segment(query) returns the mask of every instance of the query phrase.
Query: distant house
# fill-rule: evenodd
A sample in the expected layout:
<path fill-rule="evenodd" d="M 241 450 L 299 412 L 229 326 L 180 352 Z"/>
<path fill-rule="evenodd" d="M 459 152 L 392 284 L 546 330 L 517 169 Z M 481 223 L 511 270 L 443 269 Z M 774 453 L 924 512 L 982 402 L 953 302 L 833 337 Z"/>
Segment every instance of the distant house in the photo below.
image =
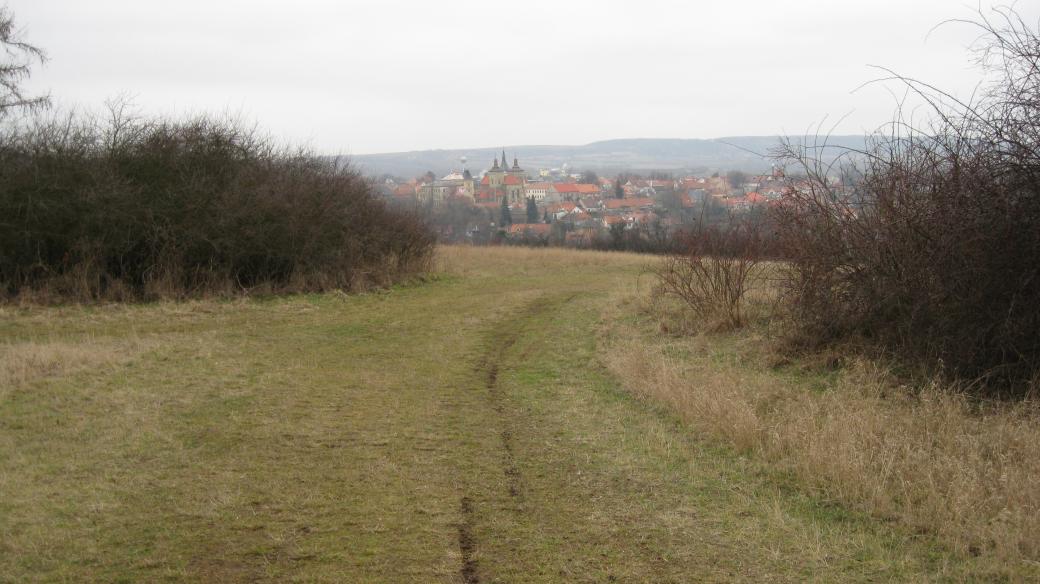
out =
<path fill-rule="evenodd" d="M 528 182 L 526 190 L 526 196 L 533 199 L 538 202 L 540 202 L 546 199 L 551 184 L 547 182 Z"/>
<path fill-rule="evenodd" d="M 749 205 L 765 205 L 768 201 L 767 197 L 764 196 L 758 192 L 750 192 L 745 195 L 745 199 L 746 199 Z"/>
<path fill-rule="evenodd" d="M 561 219 L 563 220 L 577 224 L 589 221 L 593 218 L 590 213 L 580 207 L 579 207 Z"/>
<path fill-rule="evenodd" d="M 570 202 L 562 202 L 560 203 L 551 204 L 547 206 L 545 211 L 549 216 L 555 220 L 561 219 L 574 212 L 578 207 L 576 203 Z"/>
<path fill-rule="evenodd" d="M 416 184 L 403 184 L 395 187 L 392 194 L 394 199 L 404 201 L 416 199 Z"/>
<path fill-rule="evenodd" d="M 727 197 L 723 199 L 723 202 L 727 208 L 733 211 L 745 211 L 749 209 L 750 205 L 746 197 L 740 196 L 736 196 L 734 197 Z"/>
<path fill-rule="evenodd" d="M 633 209 L 652 209 L 655 203 L 653 198 L 645 198 L 606 199 L 603 203 L 606 210 L 611 211 Z"/>
<path fill-rule="evenodd" d="M 557 201 L 568 201 L 575 200 L 587 195 L 600 194 L 600 188 L 598 185 L 577 183 L 552 183 L 550 189 L 550 196 Z"/>
<path fill-rule="evenodd" d="M 571 232 L 568 232 L 565 237 L 565 245 L 585 246 L 589 245 L 595 239 L 598 234 L 597 229 L 582 229 Z"/>
<path fill-rule="evenodd" d="M 508 236 L 515 237 L 548 237 L 552 227 L 550 224 L 540 223 L 523 223 L 510 225 L 506 232 Z"/>
<path fill-rule="evenodd" d="M 580 203 L 582 207 L 591 212 L 597 212 L 603 210 L 603 201 L 600 197 L 594 196 L 588 196 L 581 199 Z"/>

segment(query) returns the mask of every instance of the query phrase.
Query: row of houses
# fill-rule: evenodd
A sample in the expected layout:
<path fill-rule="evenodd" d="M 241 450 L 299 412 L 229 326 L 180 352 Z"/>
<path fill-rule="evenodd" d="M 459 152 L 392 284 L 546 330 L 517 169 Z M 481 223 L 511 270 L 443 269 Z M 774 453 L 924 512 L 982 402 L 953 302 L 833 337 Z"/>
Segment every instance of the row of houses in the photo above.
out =
<path fill-rule="evenodd" d="M 603 198 L 599 196 L 589 196 L 578 200 L 550 203 L 539 207 L 541 220 L 535 223 L 526 222 L 526 206 L 513 205 L 509 207 L 514 222 L 502 228 L 508 237 L 522 237 L 527 238 L 548 236 L 553 224 L 563 224 L 566 232 L 599 232 L 612 229 L 631 229 L 639 226 L 656 224 L 665 227 L 672 227 L 681 223 L 676 217 L 668 216 L 654 198 L 629 198 L 623 199 Z"/>
<path fill-rule="evenodd" d="M 671 193 L 682 193 L 701 201 L 708 196 L 724 199 L 751 199 L 732 202 L 736 206 L 757 203 L 755 193 L 768 200 L 780 198 L 785 182 L 783 173 L 775 170 L 771 174 L 747 177 L 738 184 L 733 184 L 727 176 L 715 174 L 709 177 L 687 176 L 675 179 L 650 178 L 598 179 L 597 183 L 587 184 L 575 180 L 573 175 L 550 177 L 557 180 L 532 180 L 514 157 L 511 165 L 506 162 L 506 155 L 503 150 L 501 160 L 496 156 L 490 167 L 477 178 L 469 170 L 453 171 L 438 179 L 431 173 L 403 184 L 389 182 L 381 187 L 386 195 L 397 200 L 412 200 L 424 203 L 435 203 L 453 199 L 466 198 L 478 203 L 500 203 L 504 198 L 510 205 L 532 199 L 541 204 L 575 201 L 594 196 L 634 198 L 651 197 Z M 547 178 L 540 171 L 539 178 Z"/>
<path fill-rule="evenodd" d="M 648 225 L 668 229 L 696 220 L 705 213 L 742 213 L 776 204 L 792 186 L 780 171 L 750 176 L 738 173 L 662 178 L 627 177 L 599 178 L 593 183 L 578 182 L 574 176 L 539 172 L 534 175 L 543 180 L 533 180 L 514 157 L 511 164 L 507 163 L 506 152 L 500 158 L 496 156 L 488 169 L 478 177 L 465 170 L 437 178 L 431 174 L 402 184 L 387 183 L 381 187 L 385 195 L 394 200 L 432 204 L 454 201 L 484 210 L 472 218 L 471 228 L 484 233 L 506 231 L 507 236 L 543 236 L 552 228 L 543 226 L 562 222 L 568 231 L 631 229 Z M 511 221 L 502 221 L 503 202 L 509 210 Z M 537 218 L 531 216 L 531 202 L 537 207 Z M 460 233 L 458 224 L 451 227 L 451 234 Z M 475 218 L 482 215 L 486 219 L 482 224 Z"/>

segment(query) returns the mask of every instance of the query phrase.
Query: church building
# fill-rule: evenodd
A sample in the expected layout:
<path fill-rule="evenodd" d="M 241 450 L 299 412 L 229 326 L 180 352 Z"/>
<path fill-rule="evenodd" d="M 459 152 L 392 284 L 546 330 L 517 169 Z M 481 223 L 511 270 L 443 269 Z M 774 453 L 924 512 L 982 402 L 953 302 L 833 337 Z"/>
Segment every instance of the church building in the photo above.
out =
<path fill-rule="evenodd" d="M 525 202 L 526 197 L 526 186 L 527 180 L 523 169 L 519 167 L 518 161 L 515 156 L 511 167 L 507 164 L 505 152 L 503 149 L 501 161 L 496 157 L 491 167 L 484 175 L 479 184 L 477 191 L 477 200 L 484 202 L 500 202 L 505 197 L 510 204 Z"/>

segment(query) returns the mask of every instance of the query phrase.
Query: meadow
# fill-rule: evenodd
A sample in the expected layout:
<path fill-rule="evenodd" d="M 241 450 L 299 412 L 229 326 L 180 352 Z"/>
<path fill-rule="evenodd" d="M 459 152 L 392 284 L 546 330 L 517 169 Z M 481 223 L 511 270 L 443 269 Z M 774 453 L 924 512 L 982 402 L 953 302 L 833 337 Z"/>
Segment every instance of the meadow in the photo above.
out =
<path fill-rule="evenodd" d="M 762 322 L 728 334 L 704 332 L 675 306 L 653 299 L 648 256 L 555 249 L 441 247 L 433 273 L 380 291 L 114 304 L 41 306 L 7 304 L 0 313 L 0 581 L 657 582 L 722 581 L 1023 581 L 1039 577 L 1035 486 L 1040 470 L 1035 409 L 1030 405 L 979 404 L 902 386 L 877 363 L 856 362 L 833 368 L 809 358 L 777 361 Z"/>

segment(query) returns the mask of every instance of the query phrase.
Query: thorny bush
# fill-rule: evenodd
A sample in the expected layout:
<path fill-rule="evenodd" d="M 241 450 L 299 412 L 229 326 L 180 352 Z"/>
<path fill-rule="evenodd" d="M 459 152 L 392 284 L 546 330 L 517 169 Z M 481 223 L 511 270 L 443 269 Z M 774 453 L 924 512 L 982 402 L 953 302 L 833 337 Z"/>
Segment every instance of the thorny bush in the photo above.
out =
<path fill-rule="evenodd" d="M 144 120 L 126 115 L 124 107 L 113 107 L 109 121 L 75 115 L 34 119 L 4 128 L 0 137 L 0 299 L 23 297 L 45 301 L 143 299 L 211 294 L 226 295 L 257 291 L 315 291 L 385 285 L 429 267 L 434 241 L 432 234 L 415 216 L 390 209 L 373 197 L 361 176 L 351 168 L 303 152 L 275 147 L 270 140 L 236 122 L 204 117 L 186 121 Z"/>
<path fill-rule="evenodd" d="M 1040 37 L 1011 10 L 997 10 L 993 18 L 976 21 L 985 34 L 978 56 L 993 80 L 977 102 L 963 103 L 915 79 L 897 78 L 933 106 L 935 122 L 920 130 L 899 115 L 889 131 L 878 133 L 857 163 L 845 166 L 842 181 L 809 149 L 787 145 L 780 154 L 808 178 L 795 182 L 777 214 L 785 252 L 790 259 L 785 291 L 802 339 L 825 343 L 853 337 L 926 371 L 975 380 L 978 391 L 992 395 L 1024 392 L 1034 385 L 1040 363 Z"/>

